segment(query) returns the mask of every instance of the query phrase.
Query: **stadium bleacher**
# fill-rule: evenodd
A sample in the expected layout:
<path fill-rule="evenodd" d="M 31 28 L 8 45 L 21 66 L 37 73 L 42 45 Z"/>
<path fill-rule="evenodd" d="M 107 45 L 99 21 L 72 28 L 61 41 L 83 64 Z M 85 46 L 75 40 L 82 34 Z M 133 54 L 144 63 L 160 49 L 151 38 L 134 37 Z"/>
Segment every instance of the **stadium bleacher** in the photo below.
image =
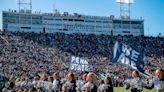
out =
<path fill-rule="evenodd" d="M 142 36 L 138 37 L 128 36 L 118 36 L 100 35 L 88 34 L 90 35 L 80 34 L 72 34 L 56 33 L 52 34 L 44 33 L 33 33 L 15 32 L 11 32 L 1 31 L 0 36 L 3 38 L 0 44 L 0 66 L 4 66 L 0 68 L 0 74 L 7 77 L 10 81 L 14 81 L 21 76 L 28 79 L 34 78 L 36 76 L 45 73 L 48 75 L 52 75 L 54 72 L 59 71 L 62 73 L 62 77 L 64 78 L 68 72 L 69 64 L 71 56 L 78 56 L 87 59 L 92 66 L 93 64 L 93 72 L 98 73 L 106 73 L 108 67 L 109 72 L 113 74 L 114 78 L 114 86 L 123 86 L 123 81 L 132 75 L 128 73 L 134 71 L 127 67 L 110 63 L 110 64 L 107 68 L 107 65 L 111 58 L 112 48 L 115 41 L 119 41 L 125 43 L 134 47 L 145 53 L 146 57 L 146 63 L 145 70 L 151 74 L 153 74 L 153 71 L 158 68 L 164 68 L 164 39 L 163 37 L 146 37 Z M 76 77 L 84 73 L 80 71 L 81 72 L 76 72 Z"/>

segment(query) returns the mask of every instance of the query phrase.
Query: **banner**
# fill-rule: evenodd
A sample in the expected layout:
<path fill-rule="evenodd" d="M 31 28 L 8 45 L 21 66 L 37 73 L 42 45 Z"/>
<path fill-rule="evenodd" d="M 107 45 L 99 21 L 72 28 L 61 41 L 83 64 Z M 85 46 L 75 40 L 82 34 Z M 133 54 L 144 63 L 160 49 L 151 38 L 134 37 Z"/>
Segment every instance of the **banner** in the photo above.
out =
<path fill-rule="evenodd" d="M 88 62 L 88 61 L 85 60 L 78 57 L 76 57 L 72 56 L 71 59 L 70 66 L 70 70 L 77 71 L 91 71 L 92 67 Z"/>
<path fill-rule="evenodd" d="M 139 70 L 140 72 L 144 72 L 143 68 L 144 66 L 144 54 L 140 52 L 134 48 L 131 47 L 127 45 L 117 42 L 116 42 L 114 46 L 113 53 L 112 62 L 115 63 L 122 64 L 130 67 L 136 70 Z"/>

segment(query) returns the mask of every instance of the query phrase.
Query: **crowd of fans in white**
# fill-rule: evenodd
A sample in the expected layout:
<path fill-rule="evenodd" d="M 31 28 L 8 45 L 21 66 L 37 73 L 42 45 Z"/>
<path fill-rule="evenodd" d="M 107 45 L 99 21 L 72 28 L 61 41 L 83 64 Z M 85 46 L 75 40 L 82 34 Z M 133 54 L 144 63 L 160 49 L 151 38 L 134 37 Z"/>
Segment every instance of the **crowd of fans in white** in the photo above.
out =
<path fill-rule="evenodd" d="M 159 67 L 164 69 L 164 37 L 146 37 L 142 36 L 138 37 L 128 36 L 120 36 L 98 35 L 91 34 L 87 35 L 78 33 L 79 34 L 72 34 L 56 33 L 52 34 L 44 33 L 32 33 L 16 32 L 12 32 L 0 31 L 0 37 L 1 35 L 0 42 L 0 75 L 5 77 L 11 82 L 15 83 L 15 81 L 32 81 L 34 77 L 37 80 L 37 76 L 50 76 L 47 77 L 49 81 L 53 81 L 53 77 L 51 75 L 56 72 L 60 72 L 60 76 L 63 80 L 69 72 L 69 64 L 72 56 L 77 56 L 86 59 L 93 67 L 92 71 L 98 75 L 99 73 L 104 74 L 108 72 L 113 78 L 113 86 L 122 86 L 123 81 L 127 78 L 131 77 L 131 73 L 133 70 L 127 67 L 119 65 L 114 64 L 110 63 L 113 46 L 116 40 L 125 43 L 138 49 L 143 52 L 146 56 L 146 64 L 145 69 L 148 74 L 153 74 L 153 71 Z M 85 72 L 81 71 L 75 71 L 75 79 L 81 79 Z M 23 85 L 25 84 L 20 84 Z"/>

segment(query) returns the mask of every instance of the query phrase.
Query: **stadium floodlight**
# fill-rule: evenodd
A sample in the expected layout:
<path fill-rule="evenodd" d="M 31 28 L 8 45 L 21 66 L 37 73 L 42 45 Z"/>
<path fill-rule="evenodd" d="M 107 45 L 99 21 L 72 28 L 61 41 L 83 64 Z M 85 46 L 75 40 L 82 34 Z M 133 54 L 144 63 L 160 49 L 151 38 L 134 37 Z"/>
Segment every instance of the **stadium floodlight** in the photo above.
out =
<path fill-rule="evenodd" d="M 19 12 L 21 12 L 32 13 L 32 0 L 18 0 Z"/>
<path fill-rule="evenodd" d="M 132 4 L 134 3 L 134 0 L 116 0 L 116 2 L 120 4 L 120 17 L 123 18 L 130 19 L 131 9 L 130 9 Z"/>
<path fill-rule="evenodd" d="M 116 2 L 121 3 L 127 4 L 131 4 L 134 3 L 134 0 L 116 0 Z"/>

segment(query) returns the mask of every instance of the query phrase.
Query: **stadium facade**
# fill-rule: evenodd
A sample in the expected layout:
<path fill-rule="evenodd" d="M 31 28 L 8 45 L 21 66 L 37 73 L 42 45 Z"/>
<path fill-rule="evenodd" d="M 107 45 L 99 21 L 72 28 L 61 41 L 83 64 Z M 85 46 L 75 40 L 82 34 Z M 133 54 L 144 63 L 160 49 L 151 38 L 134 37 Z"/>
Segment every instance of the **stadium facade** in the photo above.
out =
<path fill-rule="evenodd" d="M 2 11 L 2 29 L 5 30 L 11 31 L 30 32 L 45 32 L 50 33 L 59 32 L 63 32 L 68 34 L 73 33 L 92 34 L 96 34 L 119 35 L 130 35 L 137 36 L 144 35 L 144 21 L 143 19 L 139 19 L 121 18 L 114 18 L 116 17 L 112 15 L 110 16 L 95 16 L 83 15 L 75 13 L 74 14 L 70 14 L 67 12 L 65 12 L 62 14 L 58 12 L 54 13 L 32 13 L 29 11 L 24 11 L 24 10 L 17 12 L 19 11 L 14 10 L 10 10 L 8 11 Z"/>

